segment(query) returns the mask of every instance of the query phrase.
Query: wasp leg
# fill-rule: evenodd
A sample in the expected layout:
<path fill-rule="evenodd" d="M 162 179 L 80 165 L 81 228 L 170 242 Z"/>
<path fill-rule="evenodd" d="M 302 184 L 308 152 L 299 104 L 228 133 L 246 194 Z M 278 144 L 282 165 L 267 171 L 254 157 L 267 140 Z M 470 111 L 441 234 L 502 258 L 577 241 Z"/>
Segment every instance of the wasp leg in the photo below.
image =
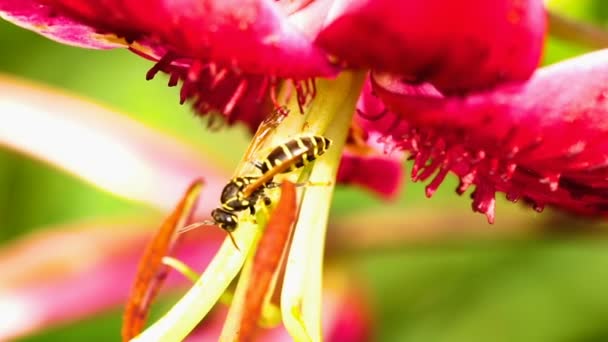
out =
<path fill-rule="evenodd" d="M 240 248 L 239 248 L 233 235 L 232 236 L 232 232 L 228 231 L 227 232 L 227 233 L 229 237 L 230 238 L 232 243 L 236 249 L 240 252 Z"/>
<path fill-rule="evenodd" d="M 332 185 L 332 183 L 331 181 L 323 182 L 316 182 L 309 181 L 301 183 L 296 183 L 295 186 L 298 187 L 317 186 L 328 186 Z"/>
<path fill-rule="evenodd" d="M 265 187 L 269 189 L 276 188 L 280 187 L 280 183 L 274 182 L 270 182 L 266 184 Z"/>
<path fill-rule="evenodd" d="M 255 215 L 256 211 L 255 207 L 256 206 L 253 205 L 249 206 L 249 210 L 251 215 Z"/>
<path fill-rule="evenodd" d="M 263 170 L 264 164 L 263 162 L 259 161 L 250 161 L 251 164 L 253 164 L 253 166 L 260 170 Z"/>

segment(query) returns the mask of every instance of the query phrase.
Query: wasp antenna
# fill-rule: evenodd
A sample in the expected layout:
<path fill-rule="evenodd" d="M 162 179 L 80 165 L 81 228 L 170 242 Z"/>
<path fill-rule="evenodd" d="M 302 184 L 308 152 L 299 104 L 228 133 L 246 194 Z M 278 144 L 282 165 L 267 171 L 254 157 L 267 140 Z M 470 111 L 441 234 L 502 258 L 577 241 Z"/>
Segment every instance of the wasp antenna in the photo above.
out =
<path fill-rule="evenodd" d="M 227 233 L 231 240 L 235 248 L 240 252 L 240 248 L 238 246 L 234 237 L 231 232 L 227 232 Z"/>
<path fill-rule="evenodd" d="M 181 234 L 182 233 L 205 226 L 211 226 L 215 225 L 215 222 L 210 220 L 203 220 L 205 221 L 193 223 L 184 227 L 180 228 L 177 232 Z"/>

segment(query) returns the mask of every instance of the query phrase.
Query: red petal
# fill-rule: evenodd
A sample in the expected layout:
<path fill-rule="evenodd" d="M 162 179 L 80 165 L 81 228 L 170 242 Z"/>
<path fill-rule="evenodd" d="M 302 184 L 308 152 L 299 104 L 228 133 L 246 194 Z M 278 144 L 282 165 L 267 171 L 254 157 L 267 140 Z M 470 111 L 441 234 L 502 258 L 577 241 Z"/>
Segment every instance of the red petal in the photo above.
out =
<path fill-rule="evenodd" d="M 28 0 L 22 3 L 13 1 L 0 0 L 0 15 L 15 23 L 67 44 L 96 48 L 127 46 L 136 53 L 157 62 L 147 75 L 150 80 L 159 70 L 170 74 L 169 86 L 173 86 L 182 80 L 181 103 L 190 100 L 197 114 L 222 113 L 228 124 L 244 122 L 254 131 L 262 120 L 273 110 L 275 90 L 282 78 L 290 79 L 297 83 L 305 83 L 313 77 L 335 75 L 336 69 L 330 63 L 324 51 L 314 45 L 311 38 L 317 33 L 302 25 L 311 22 L 311 8 L 315 8 L 313 15 L 320 12 L 319 6 L 306 6 L 301 15 L 290 16 L 274 2 L 261 0 L 225 1 L 136 1 Z M 225 121 L 211 117 L 210 127 Z M 298 95 L 308 96 L 307 91 L 296 88 Z"/>
<path fill-rule="evenodd" d="M 90 26 L 59 13 L 51 6 L 44 4 L 40 1 L 30 0 L 0 0 L 0 17 L 22 27 L 36 32 L 48 38 L 62 43 L 86 48 L 107 49 L 127 46 L 126 42 L 112 34 L 101 34 L 96 27 Z"/>
<path fill-rule="evenodd" d="M 79 27 L 83 25 L 93 27 L 102 32 L 110 32 L 136 43 L 152 41 L 185 58 L 200 59 L 211 61 L 249 73 L 301 78 L 332 75 L 334 71 L 323 51 L 316 47 L 311 40 L 296 28 L 273 2 L 264 0 L 198 1 L 191 0 L 119 1 L 114 0 L 94 1 L 70 0 L 26 1 L 27 5 L 15 5 L 10 1 L 0 1 L 0 10 L 10 17 L 20 14 L 21 22 L 38 19 L 37 24 L 45 24 L 54 20 L 56 16 Z M 28 25 L 29 29 L 40 31 L 39 25 Z M 39 15 L 42 8 L 45 16 Z"/>
<path fill-rule="evenodd" d="M 364 295 L 355 289 L 352 288 L 343 292 L 338 295 L 334 293 L 335 297 L 329 300 L 332 296 L 325 294 L 324 298 L 326 303 L 328 302 L 335 305 L 335 310 L 333 324 L 327 332 L 326 340 L 333 342 L 362 342 L 372 340 L 373 322 L 371 313 L 371 309 L 365 299 Z"/>
<path fill-rule="evenodd" d="M 387 133 L 393 136 L 403 148 L 411 152 L 414 159 L 413 178 L 421 180 L 434 176 L 440 180 L 431 182 L 431 193 L 447 171 L 454 171 L 461 179 L 460 194 L 473 184 L 477 186 L 474 196 L 474 210 L 486 213 L 489 219 L 493 218 L 495 191 L 505 192 L 512 201 L 522 198 L 532 203 L 540 211 L 546 203 L 587 214 L 605 214 L 608 207 L 608 143 L 605 138 L 608 131 L 608 50 L 603 50 L 541 69 L 526 84 L 501 86 L 492 91 L 473 94 L 463 97 L 444 97 L 439 93 L 426 91 L 423 96 L 419 90 L 429 85 L 413 87 L 380 76 L 374 78 L 376 92 L 389 108 L 399 114 L 387 113 L 379 122 L 378 129 L 387 128 L 386 120 L 394 122 Z"/>
<path fill-rule="evenodd" d="M 372 0 L 339 0 L 332 9 L 332 20 L 317 37 L 318 44 L 350 65 L 362 66 L 403 75 L 410 81 L 417 82 L 428 81 L 445 92 L 458 92 L 474 88 L 490 86 L 503 81 L 527 79 L 533 71 L 539 60 L 545 28 L 545 13 L 542 0 L 456 1 L 430 0 L 424 1 Z"/>
<path fill-rule="evenodd" d="M 373 148 L 369 148 L 368 151 L 364 152 L 349 149 L 347 146 L 342 157 L 337 177 L 338 183 L 345 184 L 354 184 L 373 191 L 379 195 L 388 199 L 394 198 L 398 194 L 401 187 L 403 176 L 403 154 L 399 151 L 393 151 L 394 153 L 384 154 L 382 150 L 377 151 Z M 367 143 L 374 144 L 379 140 L 378 136 L 372 135 Z"/>

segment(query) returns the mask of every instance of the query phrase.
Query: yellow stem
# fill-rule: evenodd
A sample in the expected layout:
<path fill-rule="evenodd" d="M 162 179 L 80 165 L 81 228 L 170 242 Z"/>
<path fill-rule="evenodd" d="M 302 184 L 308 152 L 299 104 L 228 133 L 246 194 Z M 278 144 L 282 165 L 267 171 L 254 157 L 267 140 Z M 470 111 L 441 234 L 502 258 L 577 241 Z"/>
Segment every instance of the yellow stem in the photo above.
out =
<path fill-rule="evenodd" d="M 194 283 L 198 280 L 199 274 L 187 265 L 181 261 L 172 257 L 166 256 L 162 258 L 162 263 L 172 268 Z"/>
<path fill-rule="evenodd" d="M 334 80 L 323 80 L 319 82 L 318 94 L 309 110 L 307 130 L 311 133 L 323 135 L 333 140 L 332 146 L 325 155 L 314 163 L 310 176 L 314 182 L 331 182 L 330 186 L 309 187 L 305 190 L 291 248 L 289 253 L 281 300 L 281 311 L 286 328 L 296 341 L 321 341 L 321 307 L 322 267 L 323 253 L 327 223 L 336 177 L 343 149 L 357 101 L 362 87 L 365 75 L 362 71 L 357 73 L 344 73 Z"/>

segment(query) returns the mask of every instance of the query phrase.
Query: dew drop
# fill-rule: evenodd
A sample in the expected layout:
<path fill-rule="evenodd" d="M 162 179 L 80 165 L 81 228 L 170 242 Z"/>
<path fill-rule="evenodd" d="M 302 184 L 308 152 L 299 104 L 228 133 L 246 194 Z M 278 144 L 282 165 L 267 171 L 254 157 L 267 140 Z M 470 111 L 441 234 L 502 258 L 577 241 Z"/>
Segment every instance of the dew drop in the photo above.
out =
<path fill-rule="evenodd" d="M 506 199 L 514 203 L 518 202 L 521 197 L 521 195 L 520 193 L 515 191 L 511 191 L 506 194 Z"/>

